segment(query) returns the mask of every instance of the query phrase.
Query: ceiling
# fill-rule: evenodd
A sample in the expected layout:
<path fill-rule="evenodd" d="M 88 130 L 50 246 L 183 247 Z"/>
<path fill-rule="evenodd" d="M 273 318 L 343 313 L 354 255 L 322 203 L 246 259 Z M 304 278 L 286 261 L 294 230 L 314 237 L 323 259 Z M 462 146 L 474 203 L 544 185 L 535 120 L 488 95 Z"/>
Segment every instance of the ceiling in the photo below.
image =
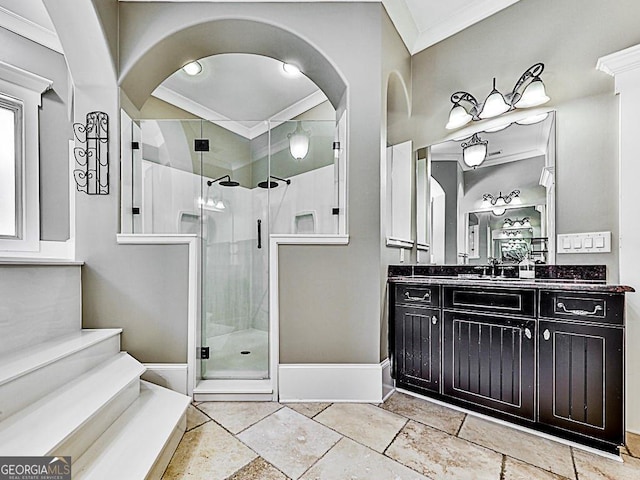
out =
<path fill-rule="evenodd" d="M 247 54 L 222 54 L 201 59 L 202 72 L 195 76 L 188 75 L 181 69 L 169 77 L 153 92 L 153 96 L 179 107 L 202 118 L 213 121 L 224 127 L 249 139 L 254 138 L 267 130 L 266 119 L 289 120 L 326 101 L 326 97 L 311 80 L 302 74 L 290 75 L 284 71 L 282 62 L 267 57 Z"/>
<path fill-rule="evenodd" d="M 231 130 L 248 138 L 252 138 L 261 133 L 262 126 L 255 121 L 273 118 L 291 118 L 323 102 L 327 98 L 303 75 L 298 78 L 288 78 L 283 75 L 280 62 L 268 58 L 249 55 L 222 55 L 203 59 L 204 72 L 196 77 L 189 77 L 180 70 L 170 77 L 154 92 L 155 96 L 203 118 L 213 120 L 236 119 Z M 414 54 L 448 37 L 520 0 L 381 0 L 410 53 Z M 64 53 L 42 0 L 0 0 L 0 26 L 19 34 L 58 52 Z M 274 0 L 217 0 L 221 2 L 266 2 Z M 380 0 L 328 0 L 336 2 L 380 2 Z M 327 0 L 278 0 L 282 2 L 315 2 Z M 176 2 L 185 1 L 210 1 L 206 0 L 155 0 Z M 149 0 L 118 0 L 132 2 Z"/>

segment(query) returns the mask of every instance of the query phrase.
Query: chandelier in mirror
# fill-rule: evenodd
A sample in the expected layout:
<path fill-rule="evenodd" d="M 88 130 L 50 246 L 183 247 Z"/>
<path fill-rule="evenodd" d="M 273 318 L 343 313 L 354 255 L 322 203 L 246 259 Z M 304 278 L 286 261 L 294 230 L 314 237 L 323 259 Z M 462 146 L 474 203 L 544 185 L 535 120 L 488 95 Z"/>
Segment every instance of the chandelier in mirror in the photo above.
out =
<path fill-rule="evenodd" d="M 540 77 L 544 69 L 544 63 L 536 63 L 525 71 L 520 77 L 511 91 L 504 95 L 496 89 L 496 80 L 493 78 L 493 89 L 483 102 L 479 102 L 474 96 L 467 92 L 461 91 L 453 93 L 450 100 L 453 104 L 446 127 L 449 130 L 460 128 L 473 120 L 481 120 L 496 117 L 516 108 L 529 108 L 541 105 L 551 100 L 546 93 L 545 87 Z M 468 104 L 467 108 L 462 104 Z"/>

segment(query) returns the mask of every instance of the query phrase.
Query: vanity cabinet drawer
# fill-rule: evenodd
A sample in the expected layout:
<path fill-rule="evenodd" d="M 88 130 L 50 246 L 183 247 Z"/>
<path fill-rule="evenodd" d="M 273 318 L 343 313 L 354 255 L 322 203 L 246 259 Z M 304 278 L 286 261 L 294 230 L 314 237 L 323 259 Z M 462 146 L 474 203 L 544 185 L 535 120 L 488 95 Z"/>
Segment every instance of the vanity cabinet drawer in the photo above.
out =
<path fill-rule="evenodd" d="M 565 320 L 571 320 L 622 325 L 624 320 L 624 296 L 619 294 L 607 294 L 589 293 L 574 291 L 548 291 L 542 290 L 540 294 L 540 317 Z"/>
<path fill-rule="evenodd" d="M 448 286 L 443 288 L 443 308 L 480 311 L 490 312 L 496 314 L 507 314 L 512 315 L 535 316 L 535 290 L 523 289 L 509 289 L 477 287 L 466 287 Z"/>
<path fill-rule="evenodd" d="M 418 306 L 432 307 L 436 307 L 440 305 L 439 287 L 431 285 L 396 285 L 396 303 Z"/>

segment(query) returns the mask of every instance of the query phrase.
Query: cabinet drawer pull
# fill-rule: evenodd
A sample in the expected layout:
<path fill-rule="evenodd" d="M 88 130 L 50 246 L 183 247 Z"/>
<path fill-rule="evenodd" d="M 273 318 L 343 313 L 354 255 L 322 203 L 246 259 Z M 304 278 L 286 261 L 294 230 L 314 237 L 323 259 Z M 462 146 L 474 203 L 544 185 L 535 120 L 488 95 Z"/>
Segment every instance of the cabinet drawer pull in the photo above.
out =
<path fill-rule="evenodd" d="M 545 341 L 548 341 L 550 338 L 551 337 L 550 332 L 548 329 L 545 329 L 543 333 L 543 337 Z"/>
<path fill-rule="evenodd" d="M 527 339 L 531 339 L 532 337 L 532 333 L 530 329 L 529 328 L 525 328 L 524 332 Z"/>
<path fill-rule="evenodd" d="M 433 325 L 436 325 L 438 321 L 438 320 L 436 316 L 432 316 L 432 317 L 431 321 Z"/>
<path fill-rule="evenodd" d="M 564 303 L 558 301 L 557 305 L 558 309 L 562 309 L 563 312 L 580 316 L 591 316 L 596 315 L 596 313 L 603 310 L 603 307 L 600 305 L 595 305 L 593 311 L 582 310 L 580 309 L 572 310 L 565 307 Z"/>
<path fill-rule="evenodd" d="M 431 292 L 427 291 L 424 295 L 423 297 L 412 297 L 409 292 L 405 292 L 405 298 L 406 300 L 417 301 L 428 301 L 430 300 Z"/>

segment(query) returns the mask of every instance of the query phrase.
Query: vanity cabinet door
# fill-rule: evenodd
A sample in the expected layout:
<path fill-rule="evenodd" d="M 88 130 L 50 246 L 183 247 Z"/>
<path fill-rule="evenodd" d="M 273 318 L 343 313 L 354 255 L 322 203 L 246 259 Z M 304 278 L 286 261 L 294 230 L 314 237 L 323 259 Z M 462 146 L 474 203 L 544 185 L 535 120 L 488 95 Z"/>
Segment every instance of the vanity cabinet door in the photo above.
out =
<path fill-rule="evenodd" d="M 539 321 L 539 423 L 581 434 L 618 445 L 622 444 L 624 439 L 623 414 L 623 328 L 549 321 Z"/>
<path fill-rule="evenodd" d="M 398 387 L 417 387 L 438 392 L 440 381 L 440 334 L 441 328 L 440 311 L 436 309 L 427 309 L 404 306 L 400 306 L 395 308 L 395 362 L 396 382 Z"/>
<path fill-rule="evenodd" d="M 532 420 L 534 419 L 535 348 L 535 320 L 493 316 L 468 313 L 444 312 L 443 359 L 443 394 L 477 405 L 512 415 Z"/>

